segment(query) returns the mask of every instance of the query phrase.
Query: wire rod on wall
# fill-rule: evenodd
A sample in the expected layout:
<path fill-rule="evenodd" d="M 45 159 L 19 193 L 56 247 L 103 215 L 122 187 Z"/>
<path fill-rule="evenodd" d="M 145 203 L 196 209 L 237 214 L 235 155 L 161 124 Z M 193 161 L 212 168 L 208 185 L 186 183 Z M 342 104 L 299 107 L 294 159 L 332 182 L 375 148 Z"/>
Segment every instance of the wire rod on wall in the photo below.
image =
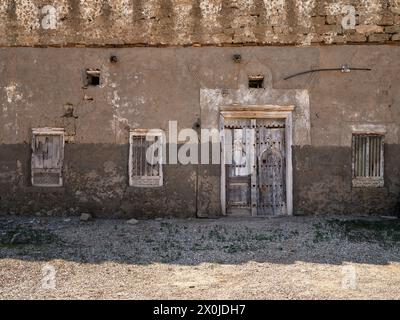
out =
<path fill-rule="evenodd" d="M 295 77 L 306 74 L 318 72 L 331 71 L 340 71 L 343 73 L 348 73 L 354 70 L 355 71 L 370 71 L 373 69 L 369 68 L 353 68 L 347 65 L 344 65 L 340 68 L 326 68 L 314 69 L 298 73 L 284 78 L 284 80 L 288 80 Z"/>

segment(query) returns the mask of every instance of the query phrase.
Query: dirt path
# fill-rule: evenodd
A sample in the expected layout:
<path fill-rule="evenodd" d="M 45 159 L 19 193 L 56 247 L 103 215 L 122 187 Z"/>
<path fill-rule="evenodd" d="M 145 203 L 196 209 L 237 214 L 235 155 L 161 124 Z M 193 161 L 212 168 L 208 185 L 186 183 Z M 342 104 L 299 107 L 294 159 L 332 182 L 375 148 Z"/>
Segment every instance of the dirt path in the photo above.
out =
<path fill-rule="evenodd" d="M 152 221 L 142 221 L 132 226 L 121 220 L 98 220 L 81 223 L 78 218 L 67 219 L 55 218 L 50 219 L 36 218 L 27 219 L 6 217 L 0 219 L 0 299 L 37 299 L 41 298 L 62 299 L 80 298 L 140 299 L 332 299 L 361 298 L 400 299 L 400 221 L 375 218 L 357 218 L 347 219 L 332 217 L 302 217 L 271 219 L 172 220 Z"/>

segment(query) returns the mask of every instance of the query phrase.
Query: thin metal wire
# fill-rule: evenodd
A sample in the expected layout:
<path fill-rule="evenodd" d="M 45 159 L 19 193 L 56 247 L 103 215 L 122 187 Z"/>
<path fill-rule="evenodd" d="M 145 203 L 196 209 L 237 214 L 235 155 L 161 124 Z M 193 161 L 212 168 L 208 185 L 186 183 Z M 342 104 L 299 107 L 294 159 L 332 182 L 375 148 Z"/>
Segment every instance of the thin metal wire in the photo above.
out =
<path fill-rule="evenodd" d="M 298 73 L 284 78 L 284 80 L 288 80 L 292 78 L 306 74 L 318 72 L 333 71 L 349 72 L 354 71 L 372 71 L 372 69 L 370 68 L 358 68 L 346 67 L 344 66 L 340 68 L 328 68 L 314 69 Z"/>

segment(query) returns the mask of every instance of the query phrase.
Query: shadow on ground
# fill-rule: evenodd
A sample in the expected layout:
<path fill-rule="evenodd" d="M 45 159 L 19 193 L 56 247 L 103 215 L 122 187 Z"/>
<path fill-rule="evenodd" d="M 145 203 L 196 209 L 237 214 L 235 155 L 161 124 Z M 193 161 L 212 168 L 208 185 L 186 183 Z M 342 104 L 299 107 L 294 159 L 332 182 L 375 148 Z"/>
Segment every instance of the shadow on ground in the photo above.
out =
<path fill-rule="evenodd" d="M 300 261 L 327 264 L 340 264 L 347 262 L 373 264 L 386 264 L 400 261 L 400 219 L 391 219 L 379 217 L 358 217 L 346 218 L 342 216 L 312 217 L 292 217 L 265 219 L 238 219 L 226 218 L 215 220 L 157 220 L 140 221 L 134 225 L 130 225 L 124 220 L 105 220 L 99 219 L 83 222 L 76 218 L 27 218 L 8 216 L 0 218 L 0 259 L 10 258 L 31 261 L 46 261 L 57 259 L 82 263 L 92 263 L 113 262 L 131 264 L 142 264 L 163 263 L 183 265 L 194 265 L 202 263 L 239 264 L 251 261 L 290 264 Z"/>

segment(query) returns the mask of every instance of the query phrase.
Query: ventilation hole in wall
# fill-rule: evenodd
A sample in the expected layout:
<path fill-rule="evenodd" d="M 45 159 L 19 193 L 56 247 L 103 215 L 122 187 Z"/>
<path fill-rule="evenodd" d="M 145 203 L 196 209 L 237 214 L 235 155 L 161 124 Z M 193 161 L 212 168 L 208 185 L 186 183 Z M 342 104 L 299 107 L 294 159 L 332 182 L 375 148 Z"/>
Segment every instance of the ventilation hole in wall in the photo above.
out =
<path fill-rule="evenodd" d="M 117 56 L 116 55 L 112 55 L 110 58 L 110 62 L 113 63 L 117 63 L 119 60 Z"/>
<path fill-rule="evenodd" d="M 99 86 L 100 84 L 100 70 L 96 69 L 87 69 L 86 72 L 87 83 L 85 83 L 89 86 Z"/>
<path fill-rule="evenodd" d="M 257 89 L 264 88 L 264 76 L 260 75 L 256 75 L 258 76 L 249 76 L 249 88 L 253 88 Z"/>

